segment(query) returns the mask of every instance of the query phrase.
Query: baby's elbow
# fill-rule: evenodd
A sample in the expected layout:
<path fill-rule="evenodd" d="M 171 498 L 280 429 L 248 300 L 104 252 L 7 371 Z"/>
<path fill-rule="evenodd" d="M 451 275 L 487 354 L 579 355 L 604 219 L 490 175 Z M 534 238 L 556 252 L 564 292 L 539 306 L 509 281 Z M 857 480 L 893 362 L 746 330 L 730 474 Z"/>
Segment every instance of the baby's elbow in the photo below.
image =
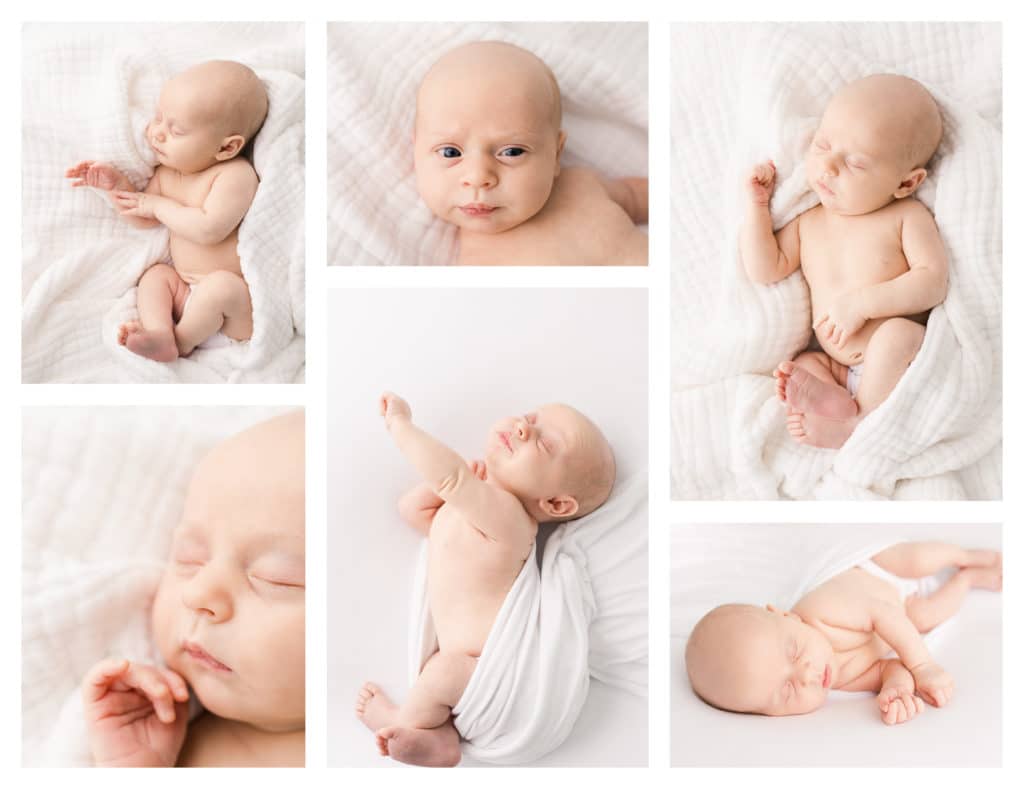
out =
<path fill-rule="evenodd" d="M 465 476 L 463 472 L 459 470 L 455 470 L 440 479 L 434 487 L 438 496 L 445 500 L 447 500 L 461 489 Z"/>

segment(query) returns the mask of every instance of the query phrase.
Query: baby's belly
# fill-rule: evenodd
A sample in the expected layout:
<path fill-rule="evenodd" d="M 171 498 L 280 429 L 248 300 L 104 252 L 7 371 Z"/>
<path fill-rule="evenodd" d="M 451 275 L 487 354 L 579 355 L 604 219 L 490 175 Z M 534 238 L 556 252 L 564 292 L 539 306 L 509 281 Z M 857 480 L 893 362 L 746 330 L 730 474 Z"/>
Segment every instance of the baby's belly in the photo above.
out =
<path fill-rule="evenodd" d="M 237 229 L 225 239 L 217 244 L 207 245 L 199 244 L 177 235 L 171 234 L 169 245 L 170 256 L 176 271 L 181 278 L 190 284 L 194 284 L 213 271 L 228 271 L 242 276 L 241 268 L 237 248 Z"/>

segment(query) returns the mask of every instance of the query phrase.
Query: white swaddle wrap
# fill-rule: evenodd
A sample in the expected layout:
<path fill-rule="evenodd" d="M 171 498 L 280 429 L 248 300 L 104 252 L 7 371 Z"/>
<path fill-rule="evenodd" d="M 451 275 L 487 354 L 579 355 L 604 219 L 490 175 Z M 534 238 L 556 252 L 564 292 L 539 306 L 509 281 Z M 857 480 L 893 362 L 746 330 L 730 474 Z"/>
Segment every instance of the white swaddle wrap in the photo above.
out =
<path fill-rule="evenodd" d="M 568 737 L 585 701 L 591 676 L 640 696 L 647 693 L 647 474 L 641 471 L 619 485 L 605 505 L 586 517 L 557 527 L 548 539 L 538 568 L 535 546 L 501 607 L 467 687 L 453 711 L 455 725 L 463 739 L 463 753 L 490 764 L 516 764 L 532 761 L 553 750 Z M 413 587 L 410 648 L 410 682 L 414 682 L 423 664 L 437 647 L 427 596 L 427 551 L 424 543 Z"/>

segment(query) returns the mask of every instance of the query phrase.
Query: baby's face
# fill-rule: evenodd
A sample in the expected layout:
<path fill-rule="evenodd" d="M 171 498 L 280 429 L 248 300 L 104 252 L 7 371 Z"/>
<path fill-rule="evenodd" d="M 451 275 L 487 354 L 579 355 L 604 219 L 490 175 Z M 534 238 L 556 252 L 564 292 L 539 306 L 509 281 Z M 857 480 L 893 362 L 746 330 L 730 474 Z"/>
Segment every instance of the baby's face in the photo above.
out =
<path fill-rule="evenodd" d="M 490 234 L 512 229 L 537 214 L 547 202 L 559 169 L 559 159 L 565 136 L 560 131 L 554 103 L 556 87 L 537 69 L 503 61 L 485 53 L 460 55 L 455 64 L 441 64 L 423 81 L 418 98 L 414 145 L 417 185 L 422 199 L 436 216 L 467 231 Z"/>
<path fill-rule="evenodd" d="M 156 154 L 158 162 L 186 174 L 199 172 L 215 164 L 226 135 L 224 124 L 208 108 L 213 97 L 203 93 L 209 89 L 194 71 L 186 71 L 167 81 L 162 89 L 154 117 L 146 127 L 147 141 Z"/>
<path fill-rule="evenodd" d="M 827 639 L 817 630 L 804 623 L 794 615 L 760 609 L 742 620 L 741 648 L 724 648 L 719 652 L 721 664 L 716 681 L 730 686 L 716 689 L 714 697 L 729 700 L 727 707 L 734 710 L 776 716 L 808 713 L 823 705 L 835 678 L 834 653 Z"/>
<path fill-rule="evenodd" d="M 582 414 L 567 406 L 553 403 L 521 416 L 506 417 L 492 426 L 488 436 L 485 460 L 489 479 L 526 502 L 535 502 L 563 495 L 579 496 L 571 481 L 573 467 L 586 463 L 591 455 L 600 451 L 603 438 L 594 435 L 595 430 Z"/>
<path fill-rule="evenodd" d="M 872 99 L 870 90 L 859 90 L 853 93 L 841 92 L 835 96 L 828 106 L 805 157 L 805 164 L 808 186 L 817 193 L 826 209 L 842 215 L 862 215 L 877 210 L 891 202 L 913 168 L 907 159 L 907 150 L 911 142 L 905 134 L 901 120 L 890 109 L 893 103 L 887 97 L 879 95 Z"/>
<path fill-rule="evenodd" d="M 290 730 L 304 727 L 304 509 L 301 416 L 288 415 L 258 426 L 217 446 L 200 464 L 191 483 L 182 518 L 174 533 L 170 559 L 153 604 L 153 630 L 165 663 L 184 677 L 206 709 L 221 717 L 244 721 L 268 730 Z"/>

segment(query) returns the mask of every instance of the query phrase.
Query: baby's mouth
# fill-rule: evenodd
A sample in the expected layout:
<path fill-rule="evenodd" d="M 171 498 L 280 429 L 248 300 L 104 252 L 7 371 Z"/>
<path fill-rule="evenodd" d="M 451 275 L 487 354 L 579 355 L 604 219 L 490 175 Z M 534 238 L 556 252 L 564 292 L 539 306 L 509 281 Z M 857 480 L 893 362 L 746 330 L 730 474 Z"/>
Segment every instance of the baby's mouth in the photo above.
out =
<path fill-rule="evenodd" d="M 470 203 L 459 206 L 459 210 L 465 214 L 471 216 L 488 216 L 498 209 L 498 207 L 480 203 Z"/>
<path fill-rule="evenodd" d="M 512 446 L 510 440 L 510 433 L 501 431 L 500 430 L 498 434 L 501 442 L 507 450 L 511 453 L 513 452 Z"/>
<path fill-rule="evenodd" d="M 826 664 L 823 674 L 822 679 L 822 685 L 824 689 L 829 689 L 831 685 L 832 673 L 830 665 Z"/>
<path fill-rule="evenodd" d="M 197 663 L 209 669 L 216 671 L 227 672 L 232 671 L 229 667 L 214 657 L 199 645 L 197 643 L 187 641 L 182 644 L 183 651 Z"/>
<path fill-rule="evenodd" d="M 816 183 L 818 187 L 828 195 L 828 196 L 833 197 L 835 196 L 835 192 L 829 187 L 825 184 L 823 180 L 819 179 Z"/>

